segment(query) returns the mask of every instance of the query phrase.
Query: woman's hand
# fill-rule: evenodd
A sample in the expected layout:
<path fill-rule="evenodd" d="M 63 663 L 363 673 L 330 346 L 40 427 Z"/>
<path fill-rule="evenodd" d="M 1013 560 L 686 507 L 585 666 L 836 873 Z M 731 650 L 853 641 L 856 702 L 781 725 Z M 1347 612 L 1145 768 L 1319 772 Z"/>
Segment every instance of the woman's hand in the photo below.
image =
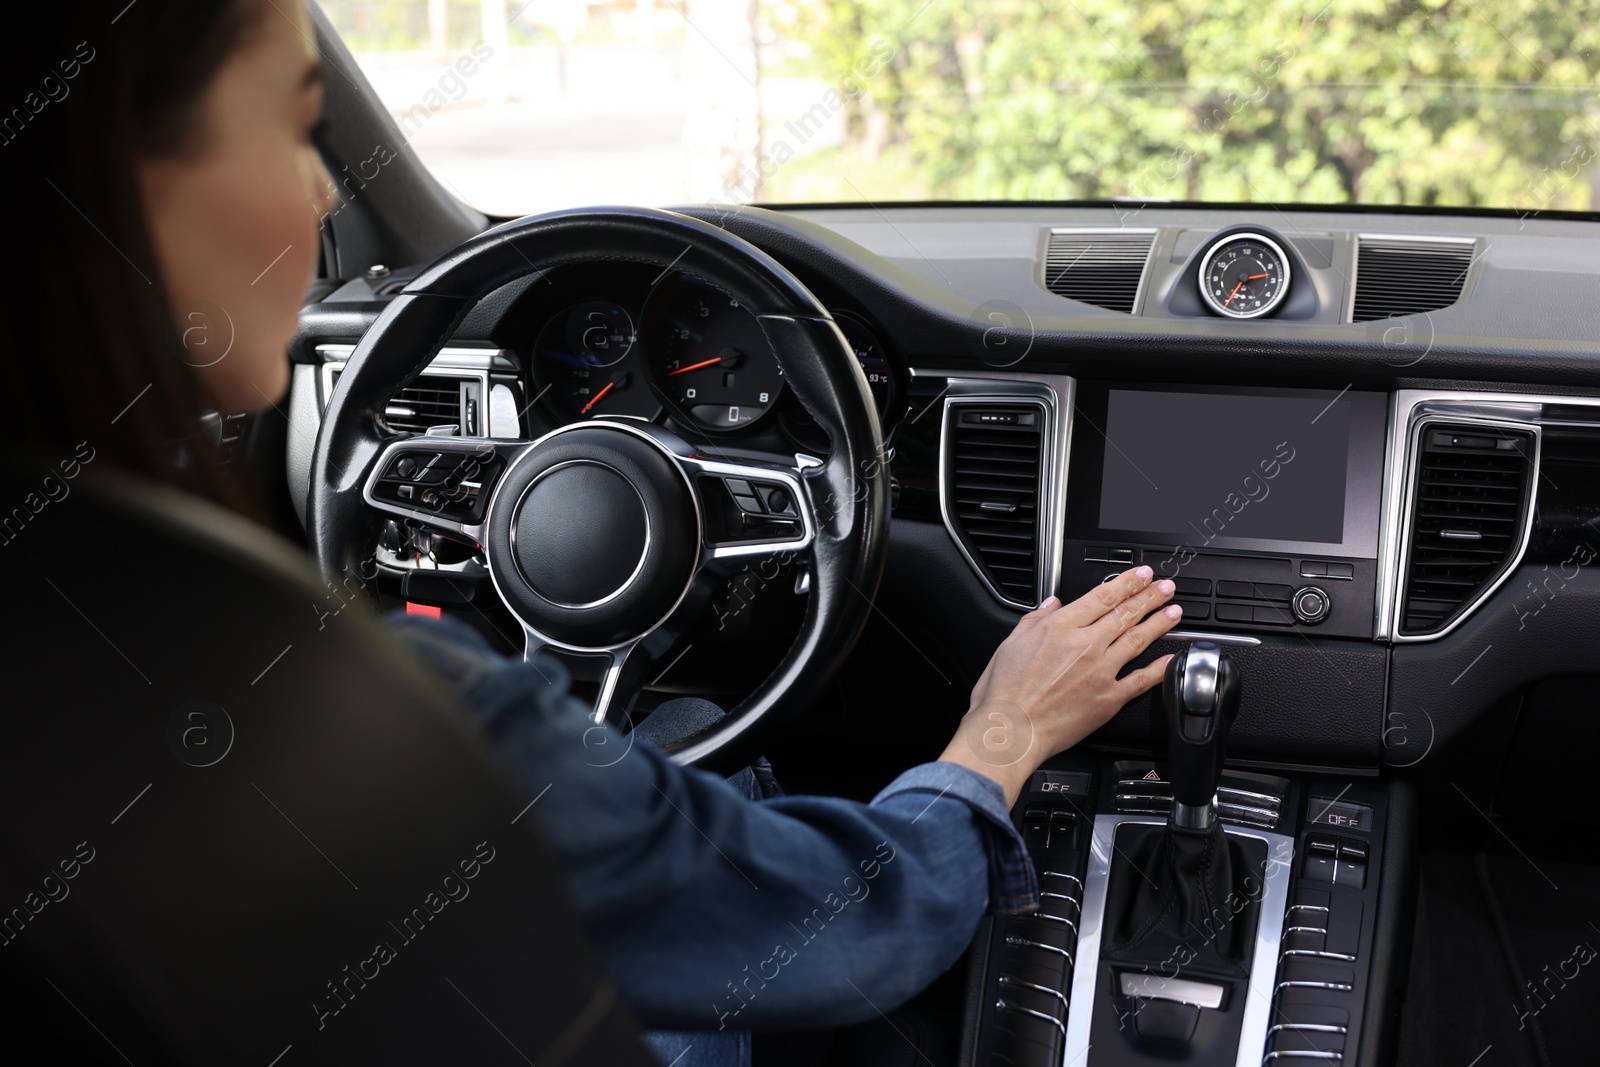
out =
<path fill-rule="evenodd" d="M 999 782 L 1006 791 L 1008 804 L 1014 803 L 1031 773 L 1045 760 L 1079 742 L 1112 717 L 1126 703 L 1159 684 L 1170 655 L 1118 679 L 1119 671 L 1180 621 L 1181 609 L 1174 604 L 1140 621 L 1172 596 L 1175 587 L 1170 580 L 1153 581 L 1149 566 L 1126 571 L 1066 606 L 1053 597 L 1025 616 L 997 650 L 974 688 L 968 714 L 940 759 L 964 766 Z"/>

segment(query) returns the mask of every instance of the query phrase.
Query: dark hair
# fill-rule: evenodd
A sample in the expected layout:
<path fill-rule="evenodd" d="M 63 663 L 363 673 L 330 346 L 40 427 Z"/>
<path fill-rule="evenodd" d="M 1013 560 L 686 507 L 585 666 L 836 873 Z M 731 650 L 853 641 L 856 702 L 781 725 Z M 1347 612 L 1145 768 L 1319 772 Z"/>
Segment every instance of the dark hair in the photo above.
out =
<path fill-rule="evenodd" d="M 12 261 L 8 279 L 0 288 L 0 346 L 10 406 L 13 448 L 71 456 L 83 442 L 114 466 L 182 486 L 229 506 L 252 512 L 249 493 L 226 471 L 199 420 L 216 405 L 189 364 L 157 262 L 136 179 L 137 158 L 188 151 L 198 136 L 198 106 L 204 91 L 268 6 L 260 0 L 146 0 L 91 3 L 57 1 L 32 7 L 28 20 L 29 48 L 0 72 L 0 185 L 8 194 L 0 203 L 0 247 Z"/>

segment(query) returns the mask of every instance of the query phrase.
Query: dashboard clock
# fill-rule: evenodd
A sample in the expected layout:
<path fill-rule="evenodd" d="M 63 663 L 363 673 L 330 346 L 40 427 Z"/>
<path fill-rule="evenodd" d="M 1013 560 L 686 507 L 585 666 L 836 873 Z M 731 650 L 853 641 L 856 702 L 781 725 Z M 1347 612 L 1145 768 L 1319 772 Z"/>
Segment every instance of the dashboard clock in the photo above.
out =
<path fill-rule="evenodd" d="M 1259 233 L 1248 232 L 1229 235 L 1217 241 L 1206 254 L 1200 266 L 1199 285 L 1203 300 L 1215 313 L 1228 317 L 1245 319 L 1264 316 L 1279 306 L 1288 294 L 1291 272 L 1288 256 L 1275 241 Z"/>

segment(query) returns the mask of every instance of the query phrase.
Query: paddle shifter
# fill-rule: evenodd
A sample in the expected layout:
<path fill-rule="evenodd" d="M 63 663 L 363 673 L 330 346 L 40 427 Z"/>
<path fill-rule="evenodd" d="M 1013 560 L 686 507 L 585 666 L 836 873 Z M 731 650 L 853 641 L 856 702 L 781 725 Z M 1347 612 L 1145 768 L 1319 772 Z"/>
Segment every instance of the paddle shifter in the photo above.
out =
<path fill-rule="evenodd" d="M 1198 641 L 1170 661 L 1163 680 L 1162 695 L 1168 718 L 1168 759 L 1174 796 L 1169 825 L 1186 830 L 1209 830 L 1217 820 L 1216 793 L 1220 780 L 1227 735 L 1239 703 L 1240 683 L 1237 670 L 1215 642 Z"/>

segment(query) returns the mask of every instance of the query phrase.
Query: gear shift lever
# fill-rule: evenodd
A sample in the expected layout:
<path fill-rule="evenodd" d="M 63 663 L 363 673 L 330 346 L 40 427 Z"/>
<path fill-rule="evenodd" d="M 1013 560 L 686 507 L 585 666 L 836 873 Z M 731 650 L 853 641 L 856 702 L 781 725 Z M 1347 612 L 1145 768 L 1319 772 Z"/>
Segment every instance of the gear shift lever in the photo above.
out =
<path fill-rule="evenodd" d="M 1168 755 L 1174 798 L 1169 825 L 1190 830 L 1207 830 L 1217 821 L 1216 798 L 1228 732 L 1238 708 L 1241 684 L 1237 670 L 1215 642 L 1198 641 L 1170 661 L 1163 680 L 1162 695 L 1168 718 Z"/>
<path fill-rule="evenodd" d="M 1216 800 L 1227 737 L 1239 705 L 1241 674 L 1215 642 L 1197 641 L 1170 661 L 1161 689 L 1168 720 L 1167 765 L 1175 799 L 1166 825 L 1142 818 L 1115 829 L 1106 886 L 1102 941 L 1090 1039 L 1099 1058 L 1110 1064 L 1182 1062 L 1197 1066 L 1242 1062 L 1238 1041 L 1255 954 L 1267 860 L 1266 841 L 1247 833 L 1229 833 L 1219 820 Z"/>

